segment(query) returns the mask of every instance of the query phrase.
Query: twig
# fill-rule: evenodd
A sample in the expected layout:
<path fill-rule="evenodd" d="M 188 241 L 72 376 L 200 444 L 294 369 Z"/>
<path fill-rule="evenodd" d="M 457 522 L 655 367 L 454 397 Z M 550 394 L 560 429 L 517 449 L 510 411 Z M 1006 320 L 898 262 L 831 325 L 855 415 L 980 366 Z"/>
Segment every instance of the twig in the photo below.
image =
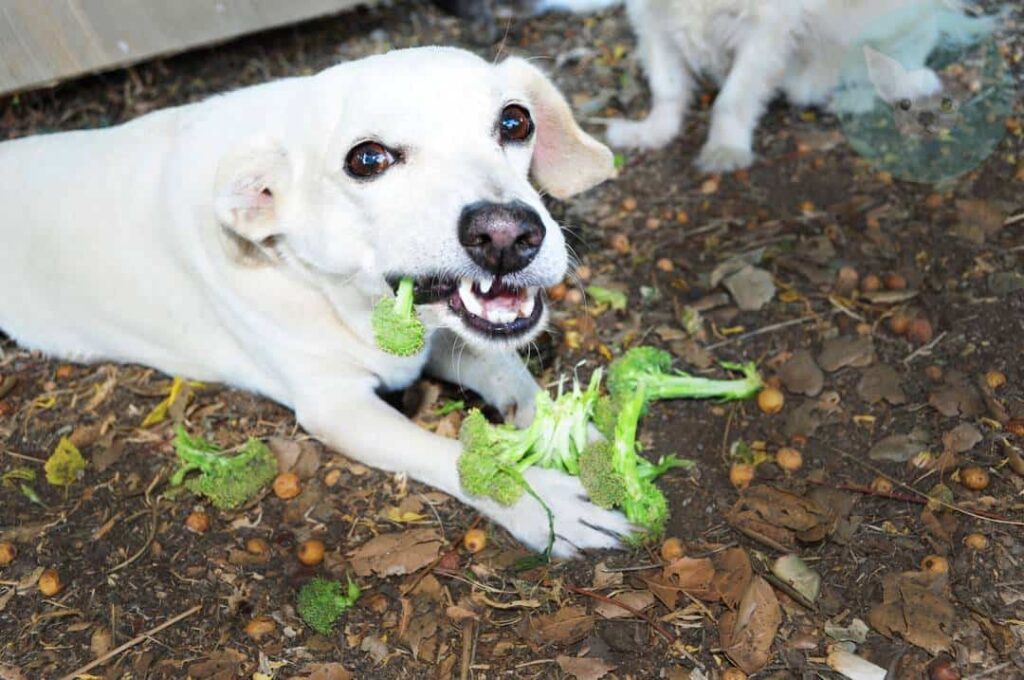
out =
<path fill-rule="evenodd" d="M 62 677 L 61 680 L 72 680 L 87 673 L 92 669 L 103 664 L 132 647 L 146 640 L 157 633 L 177 623 L 201 610 L 202 605 L 197 605 L 145 632 L 71 673 Z"/>
<path fill-rule="evenodd" d="M 1024 212 L 1011 216 L 1005 220 L 1002 226 L 1007 227 L 1012 226 L 1018 223 L 1024 222 Z"/>
<path fill-rule="evenodd" d="M 675 637 L 651 617 L 631 606 L 592 591 L 567 584 L 565 584 L 565 588 L 570 591 L 577 593 L 620 608 L 646 621 L 652 628 L 666 639 L 670 644 L 675 642 Z"/>
<path fill-rule="evenodd" d="M 705 347 L 704 350 L 711 351 L 738 342 L 742 342 L 748 339 L 780 330 L 793 326 L 799 325 L 820 319 L 820 315 L 811 315 L 803 317 L 797 318 L 763 327 L 756 330 L 741 334 Z M 832 310 L 832 314 L 838 313 L 839 310 Z"/>
<path fill-rule="evenodd" d="M 930 342 L 916 349 L 904 359 L 902 363 L 905 365 L 909 365 L 912 360 L 921 355 L 929 354 L 931 350 L 940 342 L 942 341 L 947 334 L 947 332 L 943 331 Z"/>
<path fill-rule="evenodd" d="M 42 459 L 37 458 L 23 454 L 18 453 L 10 450 L 5 449 L 0 452 L 17 459 L 28 461 L 41 465 L 45 465 L 46 461 Z"/>
<path fill-rule="evenodd" d="M 880 491 L 859 485 L 844 483 L 836 486 L 837 489 L 847 491 L 898 501 L 924 505 L 928 503 L 926 499 L 911 495 Z"/>
<path fill-rule="evenodd" d="M 475 625 L 473 619 L 467 619 L 462 630 L 462 644 L 460 670 L 460 680 L 469 680 L 470 670 L 472 663 L 475 632 Z"/>
<path fill-rule="evenodd" d="M 993 522 L 999 524 L 1024 527 L 1024 521 L 1014 520 L 982 511 L 973 511 L 937 498 L 933 498 L 909 485 L 891 477 L 875 466 L 865 462 L 831 444 L 826 444 L 829 448 L 855 464 L 889 480 L 898 486 L 929 502 L 933 502 L 943 507 L 974 518 Z"/>
<path fill-rule="evenodd" d="M 966 677 L 964 680 L 976 680 L 993 674 L 1011 665 L 1012 661 L 1007 661 L 988 669 L 979 672 Z"/>

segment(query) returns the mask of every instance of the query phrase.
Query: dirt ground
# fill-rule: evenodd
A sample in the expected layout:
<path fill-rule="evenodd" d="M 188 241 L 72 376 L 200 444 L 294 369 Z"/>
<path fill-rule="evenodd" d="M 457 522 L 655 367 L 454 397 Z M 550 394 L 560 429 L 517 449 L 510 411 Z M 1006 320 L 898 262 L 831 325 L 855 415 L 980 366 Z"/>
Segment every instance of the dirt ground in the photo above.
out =
<path fill-rule="evenodd" d="M 832 116 L 775 105 L 758 133 L 759 163 L 748 172 L 708 179 L 691 166 L 707 128 L 708 93 L 681 140 L 659 151 L 624 154 L 619 179 L 565 204 L 551 203 L 583 261 L 567 288 L 553 290 L 554 326 L 529 356 L 544 381 L 579 368 L 583 375 L 632 344 L 649 343 L 669 349 L 687 370 L 714 372 L 714 360 L 755 360 L 786 397 L 782 412 L 769 416 L 754 403 L 662 402 L 651 407 L 641 434 L 649 452 L 690 457 L 697 467 L 661 478 L 673 512 L 667 535 L 680 538 L 686 558 L 662 554 L 657 545 L 516 572 L 512 564 L 523 552 L 508 535 L 431 489 L 354 464 L 303 436 L 290 412 L 257 397 L 215 385 L 185 387 L 161 423 L 143 428 L 142 421 L 169 393 L 171 378 L 138 366 L 63 364 L 5 342 L 0 351 L 0 537 L 18 553 L 0 568 L 0 678 L 58 678 L 106 657 L 80 677 L 191 678 L 720 678 L 737 663 L 757 678 L 840 678 L 825 662 L 829 647 L 842 641 L 899 679 L 928 677 L 927 664 L 946 661 L 965 678 L 1024 678 L 1024 219 L 1024 114 L 1019 103 L 998 151 L 978 169 L 940 187 L 893 180 L 850 150 Z M 0 138 L 118 123 L 158 108 L 397 47 L 437 43 L 463 45 L 491 58 L 496 50 L 471 45 L 456 22 L 426 5 L 405 3 L 318 21 L 0 101 Z M 625 16 L 618 10 L 591 17 L 550 16 L 509 22 L 503 52 L 541 56 L 588 126 L 601 116 L 641 116 L 647 101 Z M 238 512 L 220 512 L 169 486 L 174 421 L 227 447 L 262 437 L 303 477 L 303 492 L 288 502 L 267 494 Z M 364 594 L 327 637 L 310 631 L 295 614 L 296 590 L 314 575 L 342 578 L 353 573 Z M 451 400 L 474 398 L 426 381 L 394 401 L 427 427 L 454 433 L 459 414 L 438 415 Z M 768 271 L 775 292 L 761 308 L 742 311 L 720 282 L 723 263 L 741 256 L 736 288 L 750 287 L 750 272 Z M 71 437 L 89 461 L 83 477 L 66 488 L 46 483 L 42 465 L 63 437 Z M 776 558 L 794 554 L 821 578 L 820 591 L 802 595 L 772 571 Z M 623 291 L 630 301 L 624 310 L 580 300 L 578 284 Z M 327 546 L 324 562 L 310 568 L 295 558 L 299 544 L 313 537 Z M 1019 24 L 1003 50 L 1020 83 L 1024 53 Z M 742 494 L 729 480 L 734 463 L 756 463 L 754 483 Z M 490 540 L 480 553 L 468 554 L 460 540 L 471 526 L 485 529 Z M 800 450 L 803 466 L 789 473 L 774 462 L 779 447 Z M 43 569 L 56 569 L 64 587 L 47 597 L 37 589 Z M 971 466 L 983 469 L 989 483 L 975 491 L 965 486 Z M 185 519 L 195 511 L 207 512 L 208 531 L 190 531 Z"/>

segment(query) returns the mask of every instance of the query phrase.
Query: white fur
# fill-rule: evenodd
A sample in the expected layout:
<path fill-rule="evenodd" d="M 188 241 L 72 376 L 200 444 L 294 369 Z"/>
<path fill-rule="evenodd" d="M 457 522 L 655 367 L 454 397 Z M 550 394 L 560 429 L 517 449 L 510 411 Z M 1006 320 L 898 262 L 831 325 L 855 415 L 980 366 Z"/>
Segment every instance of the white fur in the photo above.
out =
<path fill-rule="evenodd" d="M 344 454 L 384 470 L 403 472 L 478 508 L 533 548 L 544 545 L 548 526 L 540 506 L 528 497 L 509 509 L 462 493 L 455 468 L 460 444 L 419 429 L 377 398 L 375 389 L 405 387 L 424 370 L 474 389 L 498 409 L 518 409 L 519 421 L 528 420 L 537 386 L 512 348 L 472 334 L 443 303 L 419 308 L 432 330 L 427 350 L 413 358 L 395 358 L 375 348 L 370 327 L 370 309 L 387 291 L 385 275 L 439 273 L 480 274 L 457 240 L 456 225 L 463 206 L 478 201 L 524 201 L 541 215 L 548 233 L 537 259 L 515 277 L 523 284 L 546 286 L 562 280 L 568 262 L 562 235 L 527 176 L 557 197 L 566 197 L 601 182 L 613 173 L 611 152 L 578 129 L 563 98 L 538 70 L 520 58 L 493 65 L 461 50 L 422 47 L 335 66 L 320 73 L 247 88 L 195 104 L 156 112 L 114 128 L 39 136 L 0 145 L 0 327 L 23 345 L 71 359 L 138 362 L 169 373 L 251 389 L 290 407 L 307 430 Z M 538 469 L 526 475 L 556 513 L 557 554 L 617 543 L 579 520 L 620 533 L 629 530 L 624 517 L 587 503 L 577 479 Z M 348 148 L 370 138 L 401 149 L 405 160 L 370 182 L 355 180 L 342 170 Z M 538 131 L 530 146 L 500 146 L 496 119 L 509 101 L 531 109 Z"/>
<path fill-rule="evenodd" d="M 851 46 L 867 41 L 883 46 L 886 54 L 897 55 L 908 70 L 921 69 L 940 36 L 939 14 L 960 10 L 955 0 L 626 0 L 628 14 L 638 38 L 639 57 L 648 76 L 653 105 L 646 121 L 611 121 L 606 138 L 615 146 L 659 147 L 676 138 L 691 102 L 697 77 L 707 73 L 722 84 L 713 108 L 709 137 L 696 162 L 706 172 L 729 171 L 749 166 L 753 162 L 752 135 L 768 101 L 781 91 L 797 106 L 825 105 L 839 82 L 841 69 Z M 931 86 L 937 81 L 932 72 Z"/>

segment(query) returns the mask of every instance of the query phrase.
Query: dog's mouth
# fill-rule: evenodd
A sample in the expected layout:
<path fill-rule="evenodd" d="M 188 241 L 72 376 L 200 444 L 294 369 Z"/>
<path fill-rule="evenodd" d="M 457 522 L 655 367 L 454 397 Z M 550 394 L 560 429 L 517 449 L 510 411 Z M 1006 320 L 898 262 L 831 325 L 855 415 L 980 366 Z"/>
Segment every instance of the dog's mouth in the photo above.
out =
<path fill-rule="evenodd" d="M 510 340 L 529 334 L 542 321 L 544 309 L 543 297 L 540 286 L 519 286 L 502 277 L 493 277 L 483 280 L 450 277 L 417 279 L 414 296 L 417 305 L 446 303 L 449 310 L 458 317 L 465 327 L 488 338 Z"/>

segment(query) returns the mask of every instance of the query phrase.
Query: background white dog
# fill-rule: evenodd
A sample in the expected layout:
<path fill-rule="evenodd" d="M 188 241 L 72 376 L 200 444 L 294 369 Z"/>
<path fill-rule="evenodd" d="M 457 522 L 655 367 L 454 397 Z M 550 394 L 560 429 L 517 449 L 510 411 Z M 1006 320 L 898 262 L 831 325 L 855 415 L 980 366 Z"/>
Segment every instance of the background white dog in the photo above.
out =
<path fill-rule="evenodd" d="M 627 13 L 638 38 L 639 57 L 648 77 L 653 102 L 648 118 L 640 122 L 612 121 L 606 137 L 615 146 L 660 147 L 677 137 L 701 73 L 713 77 L 722 85 L 713 107 L 709 137 L 696 162 L 703 171 L 722 172 L 748 167 L 753 161 L 753 133 L 768 101 L 780 91 L 798 106 L 824 105 L 839 84 L 844 61 L 854 45 L 870 42 L 910 70 L 922 69 L 941 36 L 950 14 L 960 17 L 963 8 L 954 0 L 626 0 Z M 934 95 L 942 86 L 938 78 L 931 72 L 917 80 L 922 90 L 900 93 L 911 100 Z"/>
<path fill-rule="evenodd" d="M 500 410 L 516 409 L 520 422 L 529 420 L 536 384 L 513 349 L 534 337 L 547 319 L 540 290 L 562 280 L 568 263 L 563 237 L 528 178 L 556 197 L 569 197 L 613 175 L 612 153 L 578 128 L 564 99 L 541 72 L 520 58 L 493 65 L 459 49 L 424 48 L 395 52 L 337 66 L 313 76 L 283 80 L 237 91 L 196 104 L 152 113 L 119 127 L 27 138 L 0 145 L 0 328 L 24 345 L 70 359 L 139 362 L 172 374 L 248 388 L 295 409 L 299 423 L 330 446 L 369 465 L 407 474 L 473 505 L 536 549 L 547 542 L 547 520 L 539 504 L 527 498 L 510 509 L 461 493 L 456 467 L 459 444 L 419 429 L 379 399 L 375 390 L 405 387 L 424 370 L 474 389 Z M 589 504 L 577 479 L 556 472 L 532 469 L 526 476 L 554 511 L 558 554 L 617 544 L 611 533 L 629 532 L 625 517 Z M 396 358 L 375 349 L 370 326 L 371 308 L 402 275 L 416 277 L 419 312 L 432 329 L 428 349 L 414 358 Z"/>

